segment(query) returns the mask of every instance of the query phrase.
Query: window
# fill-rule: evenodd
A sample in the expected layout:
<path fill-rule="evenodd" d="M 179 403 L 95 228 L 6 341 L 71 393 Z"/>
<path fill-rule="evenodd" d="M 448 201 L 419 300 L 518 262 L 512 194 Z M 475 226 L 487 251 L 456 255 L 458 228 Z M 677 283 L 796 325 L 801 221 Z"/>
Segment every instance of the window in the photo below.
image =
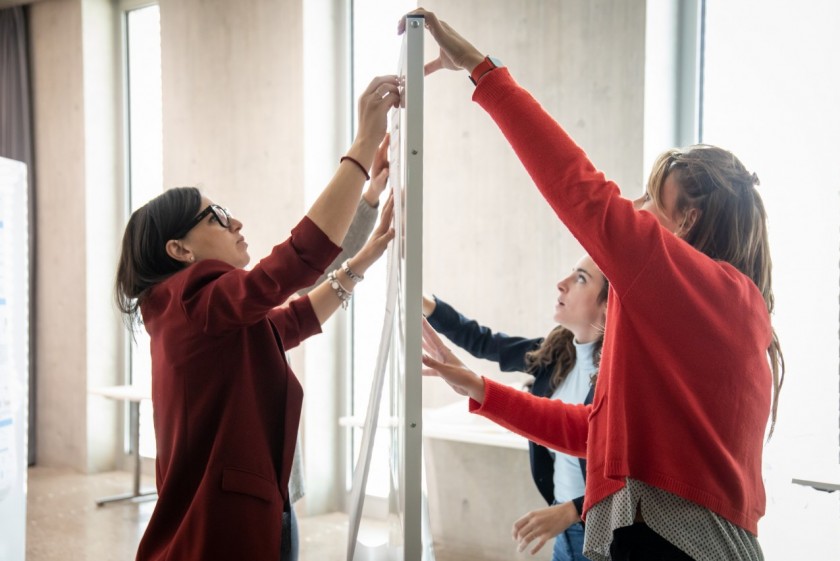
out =
<path fill-rule="evenodd" d="M 403 0 L 354 0 L 352 12 L 352 63 L 353 73 L 352 96 L 354 104 L 374 76 L 396 72 L 403 38 L 395 33 L 399 17 L 416 7 L 416 3 Z M 353 315 L 353 340 L 359 343 L 353 345 L 352 416 L 359 419 L 365 419 L 370 389 L 372 384 L 385 306 L 387 257 L 383 256 L 366 274 L 366 288 L 355 296 L 354 308 L 365 312 Z M 389 399 L 390 393 L 386 382 L 380 406 L 380 423 L 376 435 L 367 486 L 367 495 L 383 498 L 389 495 L 390 481 L 388 460 L 390 440 L 386 421 L 390 407 Z M 351 472 L 360 451 L 362 430 L 353 430 Z M 347 490 L 352 482 L 352 476 L 348 474 Z M 387 191 L 379 203 L 384 204 Z"/>
<path fill-rule="evenodd" d="M 837 498 L 792 484 L 791 480 L 819 473 L 819 467 L 838 465 L 838 266 L 840 242 L 840 181 L 834 164 L 840 145 L 836 132 L 840 129 L 840 68 L 837 56 L 840 44 L 835 28 L 840 18 L 840 6 L 832 0 L 813 0 L 803 3 L 774 3 L 772 8 L 761 0 L 744 0 L 736 3 L 706 0 L 705 18 L 702 129 L 702 141 L 730 149 L 761 179 L 760 191 L 768 213 L 776 310 L 773 320 L 786 359 L 787 375 L 781 395 L 775 436 L 765 446 L 764 469 L 769 511 L 758 528 L 767 559 L 782 558 L 781 552 L 795 552 L 798 558 L 824 557 L 831 549 L 826 547 L 830 536 L 835 536 L 838 522 Z M 791 536 L 803 536 L 792 544 Z"/>
<path fill-rule="evenodd" d="M 162 142 L 160 16 L 159 5 L 134 6 L 127 1 L 121 7 L 123 43 L 125 130 L 125 182 L 128 214 L 162 192 Z M 132 384 L 151 386 L 151 362 L 148 334 L 141 328 L 135 334 L 134 340 L 130 345 L 130 353 L 128 378 Z M 140 452 L 142 456 L 155 457 L 155 442 L 151 402 L 143 401 L 140 408 Z"/>

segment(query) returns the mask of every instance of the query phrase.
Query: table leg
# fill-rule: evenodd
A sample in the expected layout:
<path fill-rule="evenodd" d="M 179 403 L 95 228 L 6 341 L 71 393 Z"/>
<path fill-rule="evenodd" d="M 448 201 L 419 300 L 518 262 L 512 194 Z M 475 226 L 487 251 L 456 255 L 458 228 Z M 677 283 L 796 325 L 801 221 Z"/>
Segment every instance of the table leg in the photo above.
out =
<path fill-rule="evenodd" d="M 129 401 L 130 429 L 130 445 L 134 458 L 133 483 L 132 492 L 103 498 L 95 500 L 98 507 L 108 503 L 124 501 L 138 502 L 156 499 L 158 494 L 155 490 L 141 491 L 140 482 L 141 478 L 142 464 L 139 449 L 139 413 L 140 401 Z"/>

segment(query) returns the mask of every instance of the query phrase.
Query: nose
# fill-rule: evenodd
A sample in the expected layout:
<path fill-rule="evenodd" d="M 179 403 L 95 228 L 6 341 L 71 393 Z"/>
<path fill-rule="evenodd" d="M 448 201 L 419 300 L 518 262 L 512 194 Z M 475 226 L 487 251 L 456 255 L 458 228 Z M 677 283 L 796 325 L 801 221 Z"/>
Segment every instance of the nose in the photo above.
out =
<path fill-rule="evenodd" d="M 233 232 L 237 232 L 241 230 L 243 226 L 243 223 L 239 220 L 235 218 L 231 217 L 230 220 L 230 227 L 229 229 Z"/>
<path fill-rule="evenodd" d="M 563 293 L 568 291 L 568 289 L 566 285 L 566 281 L 569 279 L 563 279 L 557 283 L 557 288 L 559 292 Z"/>

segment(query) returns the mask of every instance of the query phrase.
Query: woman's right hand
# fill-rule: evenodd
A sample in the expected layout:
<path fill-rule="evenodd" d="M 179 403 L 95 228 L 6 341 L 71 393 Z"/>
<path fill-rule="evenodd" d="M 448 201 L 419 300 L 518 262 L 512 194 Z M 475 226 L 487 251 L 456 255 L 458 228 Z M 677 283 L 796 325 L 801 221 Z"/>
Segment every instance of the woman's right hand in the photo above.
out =
<path fill-rule="evenodd" d="M 425 26 L 440 47 L 440 53 L 438 58 L 425 65 L 424 73 L 427 75 L 441 69 L 457 70 L 462 68 L 470 72 L 485 59 L 484 55 L 444 21 L 438 19 L 435 14 L 424 9 L 420 8 L 402 17 L 398 25 L 398 34 L 404 34 L 407 16 L 423 16 L 425 20 Z"/>
<path fill-rule="evenodd" d="M 429 376 L 437 376 L 444 379 L 453 389 L 458 394 L 468 396 L 479 403 L 483 402 L 485 389 L 484 380 L 465 366 L 442 341 L 434 329 L 425 318 L 422 318 L 422 342 L 424 353 L 422 357 L 423 368 L 421 374 Z"/>
<path fill-rule="evenodd" d="M 375 77 L 358 99 L 359 122 L 356 138 L 354 145 L 361 144 L 360 148 L 365 152 L 364 163 L 369 164 L 373 161 L 374 153 L 385 135 L 387 126 L 387 113 L 391 108 L 399 106 L 400 98 L 398 79 L 395 75 Z"/>

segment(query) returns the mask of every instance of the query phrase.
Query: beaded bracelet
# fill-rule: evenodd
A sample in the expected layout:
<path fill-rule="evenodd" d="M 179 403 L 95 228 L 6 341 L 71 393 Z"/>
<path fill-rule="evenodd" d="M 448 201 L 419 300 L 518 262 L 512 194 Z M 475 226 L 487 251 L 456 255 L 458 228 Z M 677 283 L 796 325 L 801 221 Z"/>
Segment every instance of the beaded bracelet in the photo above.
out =
<path fill-rule="evenodd" d="M 370 176 L 367 170 L 359 161 L 354 158 L 350 156 L 344 155 L 346 156 L 341 157 L 339 163 L 341 164 L 346 160 L 351 162 L 355 164 L 362 172 L 365 176 L 368 181 L 370 180 Z"/>
<path fill-rule="evenodd" d="M 356 283 L 358 283 L 364 280 L 364 276 L 356 273 L 350 268 L 349 263 L 349 258 L 342 264 L 342 269 L 349 278 Z"/>
<path fill-rule="evenodd" d="M 336 274 L 337 270 L 332 270 L 327 276 L 328 281 L 329 279 L 330 286 L 335 292 L 341 303 L 341 307 L 346 310 L 348 308 L 349 302 L 352 296 L 352 292 L 343 287 L 339 281 Z"/>

